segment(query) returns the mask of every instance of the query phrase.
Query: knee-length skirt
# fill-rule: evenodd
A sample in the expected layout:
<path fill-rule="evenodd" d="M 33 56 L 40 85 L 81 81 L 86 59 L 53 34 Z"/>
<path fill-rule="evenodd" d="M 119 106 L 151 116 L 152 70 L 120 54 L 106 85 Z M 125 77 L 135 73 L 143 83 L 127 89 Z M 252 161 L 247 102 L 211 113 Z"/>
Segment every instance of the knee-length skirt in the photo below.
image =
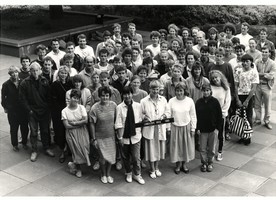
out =
<path fill-rule="evenodd" d="M 166 145 L 165 140 L 159 140 L 158 131 L 158 126 L 157 124 L 154 128 L 154 138 L 150 140 L 149 139 L 145 139 L 145 147 L 144 145 L 145 150 L 145 154 L 144 156 L 146 161 L 148 161 L 153 162 L 158 161 L 162 159 L 165 159 L 166 147 Z"/>
<path fill-rule="evenodd" d="M 195 158 L 195 149 L 194 136 L 191 136 L 190 131 L 190 124 L 186 125 L 188 126 L 183 126 L 179 127 L 172 124 L 171 127 L 170 149 L 170 159 L 173 163 L 181 161 L 189 162 Z"/>
<path fill-rule="evenodd" d="M 74 129 L 67 129 L 66 132 L 66 140 L 70 149 L 72 153 L 72 158 L 74 163 L 78 164 L 82 164 L 87 163 L 88 167 L 89 166 L 91 165 L 89 157 L 90 149 L 90 142 L 88 132 L 86 125 L 82 126 L 82 127 Z"/>

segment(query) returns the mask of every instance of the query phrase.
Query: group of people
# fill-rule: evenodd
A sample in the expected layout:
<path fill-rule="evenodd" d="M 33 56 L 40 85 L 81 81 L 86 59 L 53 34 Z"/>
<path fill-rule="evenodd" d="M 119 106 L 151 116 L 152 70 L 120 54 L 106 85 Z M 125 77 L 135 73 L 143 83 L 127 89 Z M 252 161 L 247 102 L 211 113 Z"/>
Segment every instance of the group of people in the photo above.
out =
<path fill-rule="evenodd" d="M 103 41 L 98 44 L 95 50 L 87 44 L 87 37 L 83 33 L 77 37 L 78 47 L 71 40 L 66 43 L 65 52 L 60 49 L 60 41 L 56 39 L 51 40 L 51 52 L 42 43 L 36 47 L 38 58 L 32 61 L 28 56 L 22 56 L 20 60 L 22 67 L 10 66 L 8 73 L 10 77 L 2 86 L 2 105 L 7 115 L 10 126 L 11 141 L 14 151 L 19 151 L 18 143 L 18 130 L 20 126 L 23 149 L 28 149 L 28 137 L 30 128 L 31 161 L 35 162 L 38 157 L 38 135 L 40 135 L 43 148 L 46 154 L 51 157 L 56 156 L 50 146 L 54 142 L 60 149 L 59 162 L 64 163 L 68 155 L 73 155 L 68 165 L 69 171 L 78 177 L 82 177 L 81 165 L 85 164 L 101 172 L 100 179 L 102 183 L 114 183 L 111 173 L 112 164 L 119 170 L 124 166 L 126 182 L 134 180 L 141 184 L 145 184 L 140 167 L 146 167 L 146 160 L 149 165 L 149 176 L 153 179 L 162 176 L 158 162 L 169 155 L 171 163 L 175 163 L 174 173 L 180 174 L 180 172 L 189 173 L 189 162 L 195 159 L 195 150 L 200 152 L 202 172 L 212 172 L 214 157 L 220 162 L 223 158 L 223 144 L 225 139 L 231 140 L 229 129 L 229 118 L 234 115 L 237 108 L 244 109 L 251 127 L 264 123 L 268 129 L 272 129 L 270 121 L 272 90 L 276 68 L 274 43 L 267 39 L 267 29 L 262 27 L 258 36 L 248 35 L 250 25 L 244 21 L 241 25 L 241 33 L 236 35 L 235 24 L 226 23 L 221 33 L 213 26 L 205 33 L 198 27 L 189 28 L 183 27 L 181 29 L 174 24 L 170 24 L 167 29 L 161 29 L 150 33 L 151 44 L 144 48 L 142 35 L 136 32 L 135 23 L 129 23 L 127 32 L 121 33 L 121 24 L 114 24 L 112 33 L 107 30 L 103 32 Z M 248 146 L 251 142 L 251 138 L 241 138 L 238 142 Z M 171 119 L 172 123 L 153 123 L 164 119 Z M 263 120 L 261 117 L 262 103 L 265 111 Z M 50 133 L 53 129 L 55 140 L 51 141 Z M 253 123 L 253 109 L 257 115 Z M 149 121 L 153 124 L 146 126 Z"/>

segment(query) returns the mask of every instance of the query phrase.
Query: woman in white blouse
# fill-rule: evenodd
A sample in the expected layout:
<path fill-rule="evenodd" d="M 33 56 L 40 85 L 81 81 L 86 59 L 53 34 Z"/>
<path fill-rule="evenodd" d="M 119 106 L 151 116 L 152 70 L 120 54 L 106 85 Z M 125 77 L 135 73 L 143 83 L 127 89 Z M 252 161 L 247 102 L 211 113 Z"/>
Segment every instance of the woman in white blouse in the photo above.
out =
<path fill-rule="evenodd" d="M 176 163 L 176 167 L 174 171 L 176 174 L 180 174 L 180 170 L 185 173 L 189 173 L 189 168 L 187 167 L 187 163 L 195 158 L 195 148 L 194 137 L 197 120 L 194 102 L 192 98 L 188 97 L 188 89 L 186 84 L 180 81 L 175 87 L 175 92 L 176 96 L 169 100 L 169 111 L 170 117 L 174 117 L 174 121 L 171 125 L 170 151 L 171 163 Z"/>
<path fill-rule="evenodd" d="M 242 66 L 237 66 L 234 70 L 234 78 L 235 84 L 237 88 L 237 93 L 236 95 L 237 107 L 244 109 L 245 107 L 247 118 L 252 128 L 253 122 L 252 123 L 253 111 L 253 97 L 255 93 L 257 84 L 259 83 L 259 76 L 257 70 L 254 69 L 253 58 L 253 57 L 248 54 L 244 54 L 241 59 L 242 63 Z M 241 138 L 238 143 L 245 143 L 243 144 L 248 145 L 251 143 L 251 139 L 245 139 Z"/>
<path fill-rule="evenodd" d="M 144 127 L 142 131 L 143 136 L 145 139 L 145 161 L 149 161 L 150 167 L 150 177 L 154 179 L 161 176 L 162 174 L 159 169 L 158 164 L 161 159 L 165 159 L 165 154 L 166 128 L 167 124 L 159 124 L 161 125 L 148 126 Z M 168 108 L 167 101 L 164 97 L 159 95 L 160 84 L 160 80 L 152 80 L 149 86 L 150 88 L 150 94 L 141 100 L 140 104 L 141 103 L 143 118 L 144 121 L 150 121 L 163 119 L 168 116 Z"/>

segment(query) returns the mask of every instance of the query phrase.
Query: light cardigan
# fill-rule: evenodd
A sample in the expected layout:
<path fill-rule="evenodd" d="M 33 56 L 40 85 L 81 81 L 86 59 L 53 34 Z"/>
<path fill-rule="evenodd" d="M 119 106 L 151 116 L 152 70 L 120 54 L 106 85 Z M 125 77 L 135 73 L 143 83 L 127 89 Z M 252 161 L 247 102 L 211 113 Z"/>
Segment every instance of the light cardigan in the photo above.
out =
<path fill-rule="evenodd" d="M 231 102 L 231 98 L 230 87 L 227 91 L 222 87 L 215 86 L 211 85 L 212 92 L 212 96 L 216 98 L 218 100 L 221 107 L 222 112 L 222 116 L 224 117 L 228 116 L 228 111 L 230 107 Z"/>
<path fill-rule="evenodd" d="M 150 95 L 149 95 L 142 99 L 140 103 L 142 108 L 143 120 L 147 115 L 151 121 L 153 120 L 157 120 L 161 118 L 161 116 L 165 114 L 168 118 L 169 114 L 169 113 L 167 101 L 165 98 L 165 97 L 158 95 L 157 105 L 155 109 L 155 107 L 153 103 L 153 101 L 150 97 Z M 142 132 L 143 136 L 147 139 L 152 140 L 150 139 L 154 139 L 154 126 L 145 126 L 147 127 L 143 127 Z M 159 133 L 158 132 L 159 140 L 166 140 L 166 129 L 167 125 L 165 124 L 161 124 L 163 125 L 158 125 Z"/>

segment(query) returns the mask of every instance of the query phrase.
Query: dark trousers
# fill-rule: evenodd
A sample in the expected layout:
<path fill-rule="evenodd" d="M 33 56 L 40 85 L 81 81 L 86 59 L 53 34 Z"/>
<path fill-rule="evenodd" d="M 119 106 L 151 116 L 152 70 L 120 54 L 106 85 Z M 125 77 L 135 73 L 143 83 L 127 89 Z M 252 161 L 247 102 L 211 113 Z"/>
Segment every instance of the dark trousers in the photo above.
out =
<path fill-rule="evenodd" d="M 128 144 L 130 145 L 124 144 L 124 145 L 122 149 L 125 157 L 123 157 L 123 161 L 126 173 L 128 173 L 132 172 L 131 164 L 132 162 L 133 166 L 134 173 L 136 176 L 141 174 L 141 168 L 140 161 L 141 163 L 140 154 L 140 142 L 136 143 L 137 144 Z"/>
<path fill-rule="evenodd" d="M 28 135 L 29 131 L 28 122 L 28 116 L 21 113 L 17 111 L 9 111 L 7 115 L 9 124 L 10 126 L 11 142 L 13 146 L 18 146 L 18 130 L 20 125 L 20 129 L 22 140 L 22 144 L 25 145 L 27 144 Z"/>
<path fill-rule="evenodd" d="M 220 152 L 221 154 L 223 146 L 225 139 L 225 133 L 224 135 L 225 131 L 225 121 L 226 121 L 224 117 L 222 120 L 222 122 L 218 135 L 219 144 L 218 148 L 218 152 Z"/>
<path fill-rule="evenodd" d="M 41 141 L 44 149 L 46 150 L 47 149 L 50 147 L 50 143 L 49 122 L 49 115 L 45 116 L 44 116 L 40 119 L 38 119 L 31 115 L 29 118 L 29 123 L 31 131 L 30 137 L 30 141 L 32 146 L 32 150 L 33 152 L 37 152 L 38 149 L 37 146 L 38 126 L 40 129 Z"/>
<path fill-rule="evenodd" d="M 64 149 L 66 145 L 65 128 L 61 119 L 61 113 L 52 113 L 52 118 L 54 133 L 55 133 L 54 137 L 54 141 L 59 147 L 59 148 L 63 150 Z"/>

